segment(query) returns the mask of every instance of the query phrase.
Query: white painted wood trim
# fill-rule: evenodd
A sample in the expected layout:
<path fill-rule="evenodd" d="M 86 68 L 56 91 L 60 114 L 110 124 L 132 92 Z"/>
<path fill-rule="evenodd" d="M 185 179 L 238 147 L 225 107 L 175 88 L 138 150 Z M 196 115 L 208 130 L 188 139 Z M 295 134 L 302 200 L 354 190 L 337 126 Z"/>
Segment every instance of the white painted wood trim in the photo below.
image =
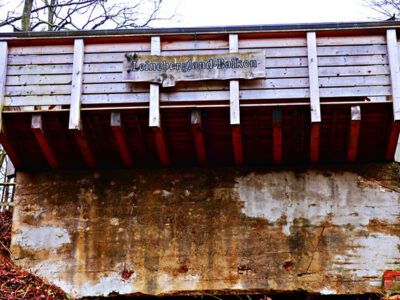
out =
<path fill-rule="evenodd" d="M 320 99 L 319 85 L 318 70 L 317 49 L 316 36 L 316 32 L 307 32 L 307 43 L 308 65 L 309 74 L 310 90 L 310 95 L 311 117 L 311 122 L 313 123 L 317 122 L 321 122 Z"/>
<path fill-rule="evenodd" d="M 239 81 L 237 80 L 231 80 L 230 83 L 230 124 L 233 125 L 240 125 L 240 104 Z M 229 49 L 231 53 L 238 52 L 239 48 L 239 44 L 238 35 L 236 34 L 230 34 L 229 37 Z"/>
<path fill-rule="evenodd" d="M 83 39 L 76 39 L 74 45 L 73 69 L 72 78 L 71 93 L 70 114 L 69 125 L 69 129 L 74 129 L 81 130 L 81 121 L 80 110 L 81 106 L 82 86 L 83 71 L 84 53 L 84 43 Z"/>
<path fill-rule="evenodd" d="M 387 41 L 388 53 L 390 72 L 392 92 L 393 106 L 393 110 L 394 120 L 396 121 L 400 120 L 400 73 L 399 62 L 397 37 L 395 29 L 387 29 Z"/>
<path fill-rule="evenodd" d="M 8 51 L 8 47 L 7 42 L 0 42 L 0 133 L 2 130 L 2 114 L 3 108 L 5 101 L 5 91 L 6 81 L 7 69 Z"/>
<path fill-rule="evenodd" d="M 150 84 L 150 92 L 149 115 L 149 126 L 152 127 L 156 127 L 160 128 L 161 124 L 160 111 L 160 88 L 158 84 Z M 155 37 L 151 37 L 151 54 L 154 55 L 160 55 L 161 53 L 161 44 L 160 37 L 158 36 L 153 36 Z"/>

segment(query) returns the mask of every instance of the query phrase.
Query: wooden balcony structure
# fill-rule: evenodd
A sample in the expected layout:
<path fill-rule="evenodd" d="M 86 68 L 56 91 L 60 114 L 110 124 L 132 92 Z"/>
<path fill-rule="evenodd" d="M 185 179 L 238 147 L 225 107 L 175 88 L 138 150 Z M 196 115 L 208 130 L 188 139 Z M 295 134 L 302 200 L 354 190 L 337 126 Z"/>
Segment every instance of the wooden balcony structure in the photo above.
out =
<path fill-rule="evenodd" d="M 257 166 L 302 164 L 392 161 L 396 150 L 400 129 L 400 86 L 398 22 L 369 22 L 363 23 L 317 24 L 163 29 L 140 29 L 136 30 L 18 33 L 0 33 L 0 88 L 1 114 L 0 141 L 18 170 L 46 169 L 163 167 L 236 165 Z M 265 51 L 266 79 L 206 80 L 179 82 L 173 87 L 163 87 L 157 84 L 124 82 L 122 76 L 123 61 L 127 52 L 154 55 L 201 55 L 253 51 Z"/>

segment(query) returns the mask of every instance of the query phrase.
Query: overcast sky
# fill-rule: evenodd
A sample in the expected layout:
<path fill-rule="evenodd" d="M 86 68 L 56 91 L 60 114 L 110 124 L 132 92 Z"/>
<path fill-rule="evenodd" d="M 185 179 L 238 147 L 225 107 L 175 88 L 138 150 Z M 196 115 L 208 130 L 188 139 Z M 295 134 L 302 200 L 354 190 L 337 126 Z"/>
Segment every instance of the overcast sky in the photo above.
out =
<path fill-rule="evenodd" d="M 266 24 L 302 23 L 329 22 L 370 21 L 377 18 L 373 10 L 369 8 L 365 5 L 364 0 L 164 0 L 166 5 L 167 10 L 172 11 L 178 6 L 179 16 L 172 21 L 163 21 L 151 24 L 154 27 L 173 27 L 208 26 L 243 25 Z M 9 9 L 14 8 L 18 0 L 0 0 L 0 4 L 6 4 L 0 11 L 0 17 L 4 17 Z M 111 1 L 128 2 L 133 0 L 108 0 Z M 11 30 L 11 28 L 1 28 L 0 31 Z"/>
<path fill-rule="evenodd" d="M 364 4 L 363 0 L 182 0 L 180 7 L 180 22 L 172 23 L 181 26 L 208 26 L 258 24 L 306 23 L 313 22 L 337 22 L 360 21 L 371 21 L 376 16 L 373 11 Z M 170 5 L 176 1 L 171 0 Z"/>

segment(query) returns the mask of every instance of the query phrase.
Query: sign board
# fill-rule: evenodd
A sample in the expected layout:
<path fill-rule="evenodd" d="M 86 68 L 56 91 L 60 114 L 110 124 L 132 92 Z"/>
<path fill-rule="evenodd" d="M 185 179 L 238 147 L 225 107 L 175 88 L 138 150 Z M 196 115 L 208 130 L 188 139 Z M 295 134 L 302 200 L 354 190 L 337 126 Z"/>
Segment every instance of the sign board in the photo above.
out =
<path fill-rule="evenodd" d="M 266 78 L 265 59 L 265 53 L 261 51 L 259 52 L 244 52 L 220 54 L 200 55 L 184 55 L 174 56 L 144 55 L 133 53 L 126 53 L 123 68 L 123 81 L 128 82 L 145 82 L 158 83 L 165 87 L 175 86 L 176 81 L 220 80 Z"/>

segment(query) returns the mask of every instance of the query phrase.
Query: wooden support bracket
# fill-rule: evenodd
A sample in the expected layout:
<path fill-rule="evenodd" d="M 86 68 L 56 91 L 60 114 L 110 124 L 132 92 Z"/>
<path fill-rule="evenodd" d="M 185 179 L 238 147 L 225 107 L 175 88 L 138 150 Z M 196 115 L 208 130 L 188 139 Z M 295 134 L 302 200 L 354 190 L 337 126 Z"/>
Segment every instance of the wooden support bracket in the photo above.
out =
<path fill-rule="evenodd" d="M 128 148 L 125 133 L 122 124 L 121 117 L 121 113 L 119 112 L 111 112 L 111 121 L 110 119 L 111 126 L 114 136 L 116 142 L 122 159 L 126 167 L 130 167 L 133 166 L 133 160 Z"/>
<path fill-rule="evenodd" d="M 272 116 L 273 138 L 273 164 L 278 165 L 282 164 L 282 110 L 280 109 L 274 109 L 272 112 Z"/>
<path fill-rule="evenodd" d="M 96 162 L 93 154 L 84 132 L 83 126 L 82 125 L 80 130 L 72 130 L 73 133 L 75 137 L 75 139 L 83 157 L 86 165 L 91 168 L 95 168 L 96 166 Z"/>
<path fill-rule="evenodd" d="M 391 126 L 387 148 L 385 157 L 387 161 L 393 161 L 398 143 L 400 131 L 400 121 L 393 121 L 391 125 Z"/>
<path fill-rule="evenodd" d="M 199 165 L 203 167 L 207 165 L 207 156 L 206 151 L 204 134 L 202 126 L 202 122 L 201 113 L 199 110 L 196 110 L 191 112 L 191 126 L 196 150 L 197 158 Z"/>
<path fill-rule="evenodd" d="M 350 129 L 348 146 L 347 157 L 348 162 L 355 162 L 357 158 L 358 146 L 359 137 L 361 124 L 361 110 L 360 106 L 352 106 L 351 109 L 351 116 Z"/>
<path fill-rule="evenodd" d="M 170 165 L 170 160 L 167 147 L 165 141 L 164 134 L 161 128 L 159 127 L 153 127 L 152 129 L 158 153 L 161 165 L 164 167 L 169 167 Z"/>
<path fill-rule="evenodd" d="M 44 129 L 42 115 L 38 114 L 33 114 L 35 115 L 32 115 L 31 123 L 31 127 L 33 132 L 40 147 L 49 164 L 52 169 L 56 169 L 60 166 L 55 155 L 52 149 L 51 148 Z"/>
<path fill-rule="evenodd" d="M 310 152 L 310 162 L 313 163 L 318 163 L 319 159 L 320 138 L 320 123 L 312 123 L 311 125 Z"/>

